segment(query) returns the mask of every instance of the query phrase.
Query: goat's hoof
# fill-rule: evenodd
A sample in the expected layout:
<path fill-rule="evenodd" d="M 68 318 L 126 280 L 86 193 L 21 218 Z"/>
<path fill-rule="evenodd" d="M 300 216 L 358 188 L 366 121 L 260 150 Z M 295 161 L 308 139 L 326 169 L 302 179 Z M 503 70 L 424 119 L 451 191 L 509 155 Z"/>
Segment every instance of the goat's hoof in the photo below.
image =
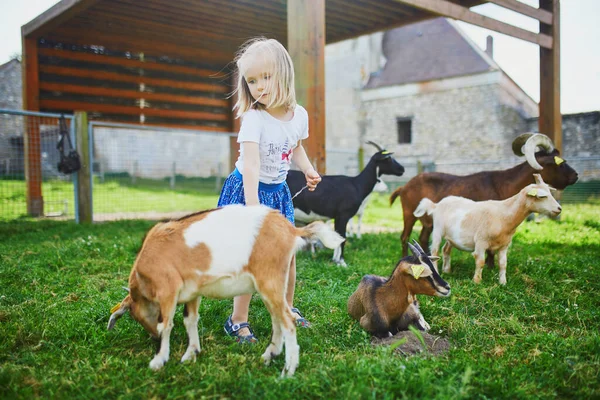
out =
<path fill-rule="evenodd" d="M 180 363 L 184 363 L 189 361 L 196 362 L 197 355 L 200 354 L 200 350 L 194 348 L 192 349 L 188 349 L 181 359 Z"/>
<path fill-rule="evenodd" d="M 297 365 L 294 365 L 290 366 L 285 366 L 281 374 L 281 378 L 289 377 L 293 376 L 297 367 Z"/>
<path fill-rule="evenodd" d="M 261 357 L 265 365 L 268 366 L 273 358 L 274 356 L 273 352 L 267 351 Z"/>
<path fill-rule="evenodd" d="M 165 360 L 161 357 L 157 356 L 150 362 L 149 366 L 152 370 L 157 371 L 159 370 L 166 364 L 167 360 Z"/>

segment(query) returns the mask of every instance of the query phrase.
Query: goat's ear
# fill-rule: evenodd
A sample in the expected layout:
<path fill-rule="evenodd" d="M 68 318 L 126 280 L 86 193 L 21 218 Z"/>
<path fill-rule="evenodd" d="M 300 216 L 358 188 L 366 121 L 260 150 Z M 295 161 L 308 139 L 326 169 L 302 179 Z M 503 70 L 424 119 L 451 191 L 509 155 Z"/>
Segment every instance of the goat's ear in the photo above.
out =
<path fill-rule="evenodd" d="M 422 264 L 411 264 L 409 268 L 408 267 L 409 274 L 413 276 L 416 280 L 422 277 L 427 277 L 432 275 L 432 272 L 429 267 Z"/>
<path fill-rule="evenodd" d="M 108 324 L 107 329 L 110 330 L 113 328 L 117 320 L 124 314 L 130 310 L 131 306 L 132 299 L 128 294 L 123 301 L 117 304 L 110 310 L 111 314 Z"/>
<path fill-rule="evenodd" d="M 527 193 L 528 196 L 539 198 L 545 198 L 549 196 L 549 192 L 543 189 L 540 189 L 534 188 L 530 190 Z"/>
<path fill-rule="evenodd" d="M 429 260 L 432 262 L 436 262 L 441 258 L 438 256 L 428 256 Z"/>

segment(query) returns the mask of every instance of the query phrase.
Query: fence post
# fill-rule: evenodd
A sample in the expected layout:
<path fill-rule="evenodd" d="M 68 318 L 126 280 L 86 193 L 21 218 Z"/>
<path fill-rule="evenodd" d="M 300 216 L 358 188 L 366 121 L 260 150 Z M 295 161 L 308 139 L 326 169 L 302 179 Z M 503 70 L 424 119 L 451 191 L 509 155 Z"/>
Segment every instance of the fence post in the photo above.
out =
<path fill-rule="evenodd" d="M 170 188 L 171 190 L 175 189 L 176 173 L 176 163 L 175 160 L 172 164 L 172 168 L 170 182 Z"/>
<path fill-rule="evenodd" d="M 81 159 L 81 169 L 77 172 L 78 182 L 78 186 L 76 190 L 78 191 L 78 215 L 80 223 L 91 223 L 93 214 L 92 207 L 91 167 L 90 146 L 88 131 L 88 116 L 86 112 L 80 111 L 74 113 L 75 130 L 77 151 Z"/>
<path fill-rule="evenodd" d="M 43 216 L 43 212 L 44 206 L 42 192 L 42 178 L 41 155 L 41 146 L 40 123 L 39 118 L 26 118 L 24 136 L 25 176 L 27 188 L 26 196 L 27 206 L 27 211 L 30 216 L 36 217 Z"/>
<path fill-rule="evenodd" d="M 131 177 L 131 181 L 132 185 L 135 185 L 137 181 L 138 169 L 138 162 L 136 159 L 133 163 L 133 167 Z"/>

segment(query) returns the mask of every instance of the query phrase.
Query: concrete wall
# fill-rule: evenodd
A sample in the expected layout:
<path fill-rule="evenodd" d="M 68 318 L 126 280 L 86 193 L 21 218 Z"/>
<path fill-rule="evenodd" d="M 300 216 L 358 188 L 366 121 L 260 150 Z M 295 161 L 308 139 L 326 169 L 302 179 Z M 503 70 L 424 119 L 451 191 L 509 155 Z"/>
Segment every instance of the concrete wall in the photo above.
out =
<path fill-rule="evenodd" d="M 589 112 L 573 114 L 562 115 L 563 143 L 563 155 L 566 157 L 577 157 L 600 156 L 600 111 Z M 538 118 L 534 118 L 529 121 L 529 126 L 530 130 L 538 132 Z"/>
<path fill-rule="evenodd" d="M 0 66 L 0 109 L 22 110 L 22 92 L 21 69 L 21 63 L 16 59 L 14 59 Z M 0 173 L 7 174 L 12 170 L 11 164 L 16 166 L 18 155 L 18 150 L 14 145 L 14 139 L 11 143 L 11 138 L 22 137 L 23 133 L 23 119 L 7 115 L 0 115 Z"/>
<path fill-rule="evenodd" d="M 97 127 L 94 130 L 94 150 L 95 172 L 114 173 L 121 173 L 126 172 L 133 176 L 156 179 L 170 177 L 173 173 L 173 166 L 175 162 L 175 173 L 189 177 L 205 177 L 221 175 L 226 176 L 230 173 L 228 169 L 229 155 L 229 137 L 225 135 L 208 134 L 178 131 L 159 131 Z"/>
<path fill-rule="evenodd" d="M 581 182 L 593 180 L 600 180 L 600 111 L 562 115 L 563 145 L 562 155 L 579 174 Z M 529 127 L 531 131 L 538 132 L 538 119 L 534 118 L 529 121 Z"/>

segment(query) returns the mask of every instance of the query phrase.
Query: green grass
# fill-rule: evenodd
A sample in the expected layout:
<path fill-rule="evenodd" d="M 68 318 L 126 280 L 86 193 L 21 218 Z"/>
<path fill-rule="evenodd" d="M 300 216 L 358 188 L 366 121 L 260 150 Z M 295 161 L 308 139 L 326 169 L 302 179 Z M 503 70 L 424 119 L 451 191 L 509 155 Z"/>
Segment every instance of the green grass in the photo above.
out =
<path fill-rule="evenodd" d="M 219 193 L 216 189 L 215 178 L 188 178 L 177 176 L 175 188 L 171 190 L 169 180 L 137 179 L 134 184 L 129 176 L 107 176 L 105 182 L 100 182 L 98 178 L 94 177 L 93 208 L 94 215 L 122 213 L 137 213 L 150 212 L 165 213 L 179 211 L 190 211 L 214 207 L 217 203 Z M 9 221 L 26 217 L 26 183 L 22 180 L 11 180 L 5 179 L 0 181 L 0 221 Z M 68 212 L 66 216 L 73 219 L 75 214 L 73 183 L 59 180 L 49 180 L 42 183 L 42 194 L 44 201 L 45 214 L 62 212 L 66 206 Z"/>
<path fill-rule="evenodd" d="M 312 329 L 299 329 L 300 365 L 294 378 L 278 379 L 284 362 L 281 356 L 268 368 L 259 362 L 270 335 L 270 317 L 257 295 L 251 303 L 251 323 L 260 341 L 256 346 L 239 346 L 224 335 L 222 325 L 232 308 L 232 301 L 204 299 L 200 307 L 200 333 L 203 350 L 196 363 L 179 365 L 187 341 L 179 308 L 171 341 L 171 360 L 156 374 L 147 367 L 157 347 L 140 325 L 125 315 L 110 332 L 106 330 L 110 308 L 124 297 L 123 288 L 144 234 L 153 222 L 144 221 L 121 221 L 82 226 L 69 222 L 45 221 L 0 222 L 0 398 L 173 398 L 461 398 L 600 398 L 600 278 L 600 202 L 566 206 L 561 220 L 523 223 L 517 231 L 510 251 L 506 287 L 498 285 L 497 270 L 485 269 L 480 286 L 471 282 L 475 264 L 470 254 L 453 251 L 453 273 L 444 276 L 453 288 L 449 299 L 420 296 L 421 310 L 432 328 L 430 333 L 447 338 L 453 346 L 448 354 L 436 357 L 424 355 L 405 359 L 384 348 L 372 348 L 368 335 L 346 314 L 346 301 L 365 273 L 389 275 L 400 255 L 398 233 L 364 235 L 362 239 L 350 239 L 346 248 L 347 269 L 331 264 L 332 251 L 321 250 L 314 259 L 307 253 L 299 253 L 296 304 L 313 323 Z M 398 227 L 400 208 L 372 202 L 364 218 L 371 223 Z"/>
<path fill-rule="evenodd" d="M 103 182 L 94 176 L 93 212 L 97 220 L 112 219 L 121 218 L 135 218 L 137 213 L 164 213 L 190 211 L 214 207 L 218 199 L 217 183 L 214 178 L 189 178 L 177 175 L 174 189 L 170 188 L 169 179 L 144 179 L 138 177 L 133 184 L 131 177 L 126 174 L 107 174 Z M 23 180 L 0 179 L 0 221 L 9 221 L 26 216 L 26 186 Z M 73 188 L 73 183 L 57 180 L 48 180 L 43 183 L 42 188 L 45 205 L 45 213 L 60 213 L 64 211 L 66 201 L 67 217 L 73 219 L 75 214 Z M 364 224 L 375 224 L 390 228 L 399 227 L 402 223 L 402 212 L 389 212 L 389 193 L 374 193 L 371 198 L 370 213 L 365 214 Z M 581 182 L 569 187 L 564 191 L 562 199 L 563 204 L 597 202 L 600 198 L 600 181 Z M 400 209 L 400 200 L 393 206 Z"/>

